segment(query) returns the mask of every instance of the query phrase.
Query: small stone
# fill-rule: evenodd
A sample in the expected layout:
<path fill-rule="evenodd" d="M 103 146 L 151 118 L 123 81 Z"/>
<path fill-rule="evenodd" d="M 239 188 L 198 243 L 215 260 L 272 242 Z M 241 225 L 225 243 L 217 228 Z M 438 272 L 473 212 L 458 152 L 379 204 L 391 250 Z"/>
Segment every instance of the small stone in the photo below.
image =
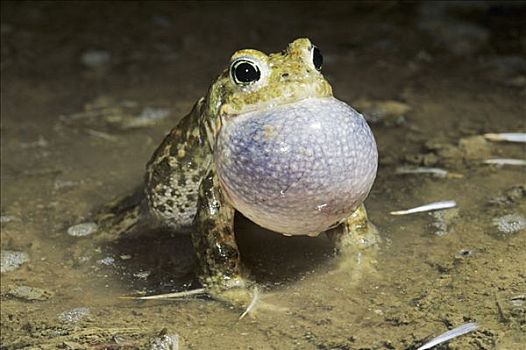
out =
<path fill-rule="evenodd" d="M 416 58 L 419 61 L 429 63 L 433 61 L 433 57 L 429 53 L 424 50 L 422 50 L 417 53 Z"/>
<path fill-rule="evenodd" d="M 519 214 L 513 213 L 515 214 L 504 215 L 504 216 L 493 219 L 493 225 L 497 227 L 497 228 L 501 233 L 510 234 L 515 233 L 522 230 L 526 228 L 526 218 Z"/>
<path fill-rule="evenodd" d="M 75 181 L 63 180 L 57 179 L 54 183 L 54 189 L 56 190 L 60 190 L 72 188 L 78 186 L 79 183 Z"/>
<path fill-rule="evenodd" d="M 439 161 L 439 160 L 438 156 L 433 153 L 425 153 L 427 154 L 423 154 L 422 164 L 425 166 L 432 166 L 436 165 Z"/>
<path fill-rule="evenodd" d="M 106 65 L 110 62 L 111 58 L 111 54 L 109 52 L 102 50 L 90 50 L 82 54 L 81 59 L 81 63 L 90 68 L 97 68 Z"/>
<path fill-rule="evenodd" d="M 487 205 L 498 206 L 503 206 L 508 205 L 511 203 L 506 196 L 496 196 L 494 197 L 489 199 L 487 203 L 489 204 Z"/>
<path fill-rule="evenodd" d="M 522 185 L 516 185 L 512 187 L 505 191 L 506 196 L 511 202 L 515 203 L 526 197 L 526 184 Z"/>
<path fill-rule="evenodd" d="M 113 257 L 107 257 L 102 259 L 101 259 L 97 261 L 98 264 L 103 265 L 110 266 L 114 264 L 115 260 Z"/>
<path fill-rule="evenodd" d="M 150 350 L 178 350 L 179 348 L 179 336 L 176 334 L 163 334 L 153 338 L 150 342 Z"/>
<path fill-rule="evenodd" d="M 139 279 L 143 279 L 144 280 L 148 278 L 151 273 L 150 271 L 140 271 L 135 273 L 134 272 L 133 276 Z"/>
<path fill-rule="evenodd" d="M 450 164 L 454 164 L 462 161 L 463 157 L 462 153 L 459 149 L 459 148 L 452 145 L 444 145 L 444 147 L 437 151 L 437 154 L 443 163 Z"/>
<path fill-rule="evenodd" d="M 526 195 L 526 185 L 515 185 L 502 193 L 502 195 L 496 196 L 488 200 L 488 205 L 501 206 L 507 206 L 512 205 L 521 201 Z"/>
<path fill-rule="evenodd" d="M 75 308 L 71 310 L 63 312 L 64 313 L 59 314 L 58 319 L 63 322 L 72 323 L 78 322 L 79 321 L 86 316 L 90 314 L 90 309 L 86 307 L 78 307 L 80 308 Z"/>
<path fill-rule="evenodd" d="M 520 294 L 510 298 L 510 304 L 515 307 L 521 307 L 526 306 L 526 295 L 524 294 Z"/>
<path fill-rule="evenodd" d="M 169 28 L 171 25 L 172 27 L 172 22 L 169 17 L 161 15 L 155 15 L 153 16 L 152 17 L 152 23 L 160 27 L 167 28 Z"/>
<path fill-rule="evenodd" d="M 92 222 L 85 222 L 87 223 L 83 223 L 72 226 L 68 228 L 67 233 L 68 235 L 77 237 L 81 237 L 90 235 L 94 233 L 98 230 L 98 226 L 96 223 Z"/>
<path fill-rule="evenodd" d="M 462 259 L 470 257 L 474 254 L 473 250 L 467 249 L 462 249 L 454 256 L 457 258 Z"/>
<path fill-rule="evenodd" d="M 434 235 L 442 236 L 451 233 L 451 227 L 458 216 L 459 212 L 457 208 L 452 208 L 454 209 L 443 210 L 431 212 L 428 214 L 434 218 L 434 219 L 431 225 L 435 230 Z"/>
<path fill-rule="evenodd" d="M 463 158 L 466 160 L 476 160 L 485 159 L 491 156 L 491 147 L 488 141 L 482 136 L 473 136 L 460 139 L 459 143 L 459 147 L 463 154 Z"/>
<path fill-rule="evenodd" d="M 486 57 L 481 63 L 482 68 L 486 70 L 489 77 L 494 80 L 502 82 L 507 85 L 520 88 L 523 87 L 524 81 L 524 76 L 526 73 L 526 60 L 523 56 L 517 55 L 497 55 L 495 56 Z"/>
<path fill-rule="evenodd" d="M 424 160 L 426 155 L 421 153 L 417 153 L 419 154 L 409 154 L 404 156 L 404 161 L 410 164 L 417 165 L 422 165 L 424 164 Z"/>
<path fill-rule="evenodd" d="M 523 323 L 526 318 L 526 294 L 522 293 L 517 294 L 505 290 L 496 294 L 496 301 L 499 308 L 499 313 L 502 321 L 509 322 L 517 322 L 518 324 Z"/>
<path fill-rule="evenodd" d="M 7 23 L 1 23 L 0 28 L 0 33 L 3 34 L 11 33 L 12 32 L 14 28 L 11 24 Z"/>
<path fill-rule="evenodd" d="M 19 286 L 8 290 L 7 295 L 17 298 L 22 299 L 29 301 L 44 301 L 50 299 L 54 294 L 53 292 L 48 290 L 34 287 L 26 286 Z"/>
<path fill-rule="evenodd" d="M 526 87 L 526 76 L 522 75 L 521 75 L 514 77 L 510 78 L 505 82 L 507 86 L 518 88 L 522 88 Z"/>
<path fill-rule="evenodd" d="M 441 164 L 452 165 L 456 165 L 464 162 L 468 162 L 476 160 L 486 159 L 491 157 L 491 144 L 483 137 L 479 135 L 475 136 L 465 137 L 459 140 L 458 145 L 455 145 L 444 142 L 439 139 L 431 139 L 425 143 L 425 148 L 435 153 L 438 157 L 438 159 L 432 159 L 432 162 L 437 162 Z"/>
<path fill-rule="evenodd" d="M 29 261 L 29 257 L 27 253 L 20 251 L 2 250 L 0 253 L 0 272 L 2 273 L 16 270 L 18 268 L 23 264 Z"/>
<path fill-rule="evenodd" d="M 390 120 L 396 124 L 404 123 L 403 116 L 412 109 L 410 106 L 402 102 L 391 100 L 369 100 L 363 99 L 354 102 L 353 105 L 359 110 L 364 113 L 366 120 L 372 123 Z"/>
<path fill-rule="evenodd" d="M 137 128 L 145 127 L 153 125 L 162 120 L 166 118 L 170 115 L 170 110 L 165 108 L 161 108 L 145 107 L 142 111 L 137 117 L 129 118 L 122 122 L 122 128 L 126 129 Z"/>
<path fill-rule="evenodd" d="M 24 149 L 39 148 L 46 148 L 49 144 L 49 142 L 41 135 L 40 134 L 38 138 L 36 141 L 30 142 L 20 142 L 19 144 L 20 148 Z"/>
<path fill-rule="evenodd" d="M 19 219 L 17 217 L 9 215 L 1 215 L 0 218 L 0 223 L 5 223 L 9 222 L 16 221 Z"/>
<path fill-rule="evenodd" d="M 70 341 L 65 341 L 62 343 L 64 348 L 70 350 L 78 350 L 85 349 L 85 346 L 82 345 L 78 343 Z"/>
<path fill-rule="evenodd" d="M 490 38 L 490 34 L 489 30 L 473 22 L 461 19 L 451 14 L 455 8 L 461 6 L 471 8 L 484 5 L 480 2 L 430 1 L 421 3 L 418 8 L 419 17 L 417 21 L 418 28 L 426 32 L 438 43 L 454 55 L 463 56 L 477 53 L 487 45 Z"/>

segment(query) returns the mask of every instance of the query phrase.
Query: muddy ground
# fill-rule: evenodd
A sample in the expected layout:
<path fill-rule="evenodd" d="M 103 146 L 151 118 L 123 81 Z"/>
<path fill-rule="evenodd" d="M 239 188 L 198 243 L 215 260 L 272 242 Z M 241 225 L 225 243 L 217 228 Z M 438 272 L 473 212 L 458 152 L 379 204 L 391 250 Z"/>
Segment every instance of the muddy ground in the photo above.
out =
<path fill-rule="evenodd" d="M 436 335 L 467 322 L 478 322 L 480 329 L 439 347 L 443 349 L 523 349 L 526 342 L 526 176 L 524 166 L 483 164 L 489 158 L 526 159 L 524 144 L 490 142 L 479 136 L 488 132 L 526 132 L 526 2 L 407 3 L 387 2 L 255 3 L 129 2 L 1 2 L 1 244 L 2 252 L 0 349 L 165 349 L 177 336 L 183 349 L 414 349 Z M 191 243 L 187 237 L 152 232 L 106 240 L 93 233 L 83 237 L 67 235 L 69 226 L 90 221 L 97 209 L 115 199 L 131 193 L 142 180 L 144 165 L 161 139 L 205 92 L 235 50 L 250 47 L 269 52 L 281 51 L 294 38 L 307 36 L 322 49 L 325 60 L 323 71 L 337 96 L 367 114 L 379 146 L 380 160 L 377 181 L 365 205 L 382 238 L 374 267 L 358 274 L 344 268 L 325 238 L 283 237 L 264 231 L 239 217 L 237 224 L 242 257 L 262 287 L 261 306 L 253 316 L 239 320 L 240 312 L 208 298 L 138 302 L 119 298 L 128 295 L 163 293 L 197 287 Z M 456 200 L 457 209 L 394 217 L 388 212 L 443 200 Z M 443 178 L 426 174 L 396 174 L 400 166 L 436 167 L 449 171 Z"/>

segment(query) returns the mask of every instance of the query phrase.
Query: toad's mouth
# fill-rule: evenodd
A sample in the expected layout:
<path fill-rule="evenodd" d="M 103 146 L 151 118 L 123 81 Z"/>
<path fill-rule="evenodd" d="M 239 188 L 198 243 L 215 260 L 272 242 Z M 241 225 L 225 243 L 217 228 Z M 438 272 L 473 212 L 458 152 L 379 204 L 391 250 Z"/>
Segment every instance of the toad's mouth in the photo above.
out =
<path fill-rule="evenodd" d="M 328 99 L 333 98 L 331 87 L 327 84 L 303 84 L 299 82 L 295 82 L 291 86 L 282 88 L 278 90 L 274 90 L 266 95 L 264 99 L 249 100 L 250 103 L 237 103 L 233 102 L 222 105 L 219 111 L 219 115 L 227 121 L 244 115 L 262 111 L 275 109 L 285 105 L 301 103 L 302 101 L 312 99 Z M 297 84 L 301 84 L 301 89 L 298 88 Z"/>
<path fill-rule="evenodd" d="M 374 181 L 377 165 L 377 152 L 374 138 L 363 117 L 348 105 L 332 97 L 310 98 L 274 106 L 267 105 L 265 109 L 244 113 L 224 124 L 218 136 L 214 154 L 214 159 L 221 185 L 234 207 L 254 222 L 268 229 L 288 234 L 315 234 L 325 230 L 335 223 L 350 215 L 366 197 Z"/>

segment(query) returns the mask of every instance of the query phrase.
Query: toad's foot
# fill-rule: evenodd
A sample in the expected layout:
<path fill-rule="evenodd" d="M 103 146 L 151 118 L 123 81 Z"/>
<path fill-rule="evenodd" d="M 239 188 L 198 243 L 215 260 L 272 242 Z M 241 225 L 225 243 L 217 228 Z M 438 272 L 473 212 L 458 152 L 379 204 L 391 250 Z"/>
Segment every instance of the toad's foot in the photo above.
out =
<path fill-rule="evenodd" d="M 205 283 L 206 287 L 205 288 L 208 295 L 214 299 L 223 302 L 232 307 L 239 308 L 245 308 L 253 301 L 253 293 L 249 292 L 253 288 L 252 283 L 239 276 L 233 277 L 226 279 L 220 276 L 216 278 L 207 278 Z"/>
<path fill-rule="evenodd" d="M 362 249 L 361 247 L 349 247 L 346 249 L 340 250 L 340 255 L 337 262 L 336 268 L 329 273 L 334 274 L 343 274 L 348 276 L 348 280 L 353 284 L 359 282 L 362 276 L 376 273 L 377 269 L 376 268 L 377 262 L 376 258 L 378 250 L 378 246 L 371 246 L 366 249 Z"/>
<path fill-rule="evenodd" d="M 340 256 L 338 267 L 331 273 L 343 273 L 350 274 L 350 280 L 356 283 L 365 272 L 372 273 L 376 272 L 376 266 L 377 262 L 376 258 L 380 241 L 379 233 L 376 227 L 368 221 L 365 209 L 362 205 L 358 210 L 349 217 L 344 223 L 327 233 L 328 237 L 334 242 L 336 250 Z"/>
<path fill-rule="evenodd" d="M 241 288 L 236 288 L 220 291 L 210 291 L 204 288 L 189 290 L 178 292 L 144 296 L 121 296 L 120 299 L 133 300 L 144 300 L 181 299 L 203 295 L 207 295 L 212 298 L 225 304 L 232 308 L 237 308 L 240 310 L 244 310 L 239 317 L 240 320 L 246 316 L 255 317 L 256 310 L 261 310 L 261 309 L 281 312 L 288 311 L 288 309 L 262 301 L 262 294 L 257 286 L 253 286 L 251 289 Z"/>
<path fill-rule="evenodd" d="M 134 230 L 139 230 L 151 224 L 146 209 L 144 199 L 144 188 L 138 187 L 132 195 L 117 199 L 100 209 L 94 218 L 99 227 L 99 231 L 97 238 L 101 240 L 113 241 L 119 238 L 123 235 L 131 232 Z"/>
<path fill-rule="evenodd" d="M 255 317 L 257 310 L 264 310 L 274 312 L 285 312 L 287 309 L 264 301 L 262 300 L 263 294 L 258 286 L 252 283 L 248 283 L 244 280 L 238 279 L 232 282 L 236 285 L 235 286 L 227 289 L 211 289 L 207 290 L 207 294 L 212 298 L 226 304 L 228 306 L 236 309 L 243 310 L 238 319 L 242 319 L 246 316 Z"/>

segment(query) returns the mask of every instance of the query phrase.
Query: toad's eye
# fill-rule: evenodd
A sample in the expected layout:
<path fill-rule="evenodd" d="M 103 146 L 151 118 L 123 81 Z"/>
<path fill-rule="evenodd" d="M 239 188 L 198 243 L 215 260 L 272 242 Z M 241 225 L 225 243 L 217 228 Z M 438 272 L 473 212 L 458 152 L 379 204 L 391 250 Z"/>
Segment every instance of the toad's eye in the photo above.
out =
<path fill-rule="evenodd" d="M 314 67 L 319 71 L 321 70 L 323 62 L 323 57 L 320 50 L 315 46 L 312 46 L 311 50 L 312 60 Z"/>
<path fill-rule="evenodd" d="M 261 76 L 261 72 L 258 66 L 255 62 L 245 59 L 238 59 L 232 63 L 230 71 L 232 79 L 237 85 L 248 85 L 257 82 Z"/>

